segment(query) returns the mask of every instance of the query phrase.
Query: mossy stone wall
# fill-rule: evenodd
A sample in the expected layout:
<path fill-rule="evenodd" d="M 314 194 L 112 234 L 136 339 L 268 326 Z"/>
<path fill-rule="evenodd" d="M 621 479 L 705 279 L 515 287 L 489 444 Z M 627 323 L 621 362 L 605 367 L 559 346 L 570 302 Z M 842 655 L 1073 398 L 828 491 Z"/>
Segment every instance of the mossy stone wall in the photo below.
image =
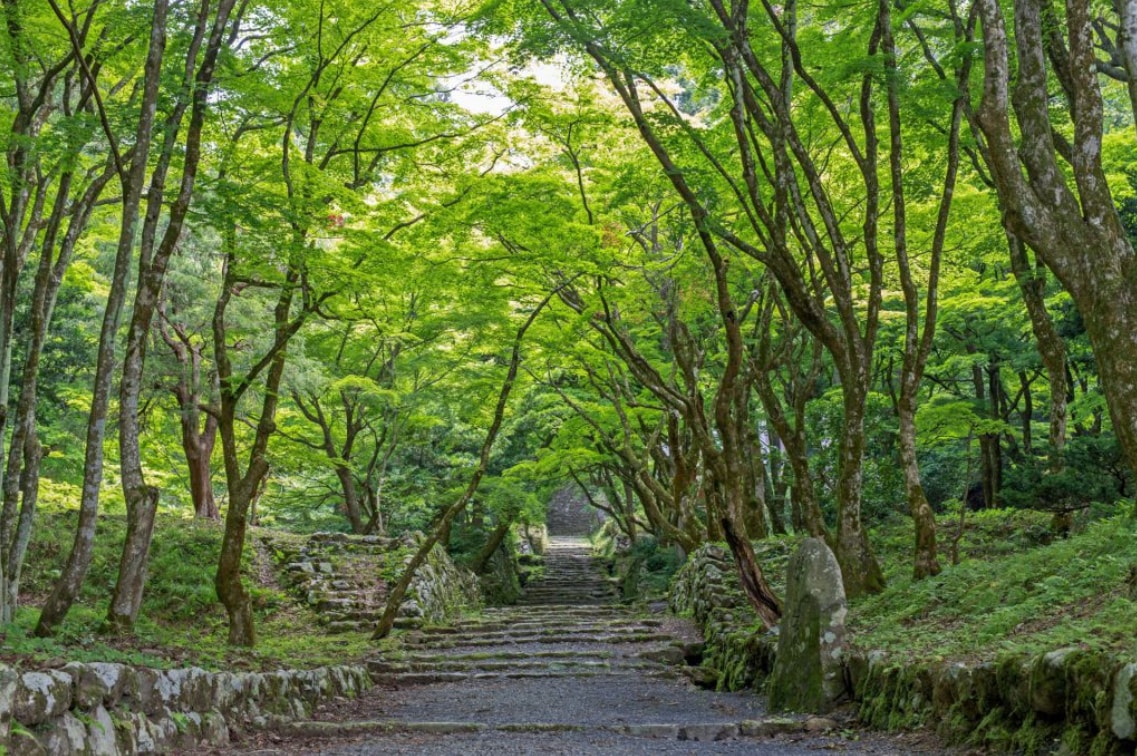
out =
<path fill-rule="evenodd" d="M 1000 655 L 992 661 L 946 661 L 911 659 L 854 647 L 845 656 L 845 679 L 861 720 L 872 727 L 888 730 L 922 727 L 934 729 L 949 742 L 970 743 L 994 752 L 1037 754 L 1061 753 L 1097 756 L 1132 754 L 1137 750 L 1137 663 L 1105 653 L 1068 647 L 1034 655 Z M 707 545 L 694 552 L 673 581 L 670 599 L 672 611 L 692 617 L 704 632 L 706 643 L 704 664 L 715 671 L 720 689 L 762 691 L 776 658 L 776 635 L 762 632 L 740 591 L 729 555 L 719 546 Z"/>

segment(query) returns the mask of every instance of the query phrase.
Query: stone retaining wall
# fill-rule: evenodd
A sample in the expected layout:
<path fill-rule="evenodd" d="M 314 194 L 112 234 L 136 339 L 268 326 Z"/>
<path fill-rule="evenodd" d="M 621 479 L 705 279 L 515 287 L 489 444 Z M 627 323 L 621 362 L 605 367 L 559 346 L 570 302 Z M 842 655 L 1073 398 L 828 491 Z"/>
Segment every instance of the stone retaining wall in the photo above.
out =
<path fill-rule="evenodd" d="M 282 574 L 282 582 L 298 600 L 306 604 L 316 612 L 318 622 L 328 632 L 368 631 L 374 627 L 382 615 L 390 586 L 409 562 L 424 538 L 420 532 L 397 538 L 351 535 L 343 533 L 317 533 L 305 538 L 265 533 L 260 536 L 271 552 Z M 480 606 L 482 598 L 477 579 L 470 571 L 456 565 L 440 544 L 436 545 L 415 575 L 399 610 L 397 627 L 412 627 L 424 623 L 442 623 L 467 609 Z"/>
<path fill-rule="evenodd" d="M 985 662 L 953 662 L 892 659 L 882 652 L 853 648 L 846 657 L 845 681 L 862 721 L 881 730 L 928 726 L 950 741 L 970 743 L 1003 752 L 1091 754 L 1099 756 L 1134 753 L 1137 748 L 1137 665 L 1101 652 L 1067 648 L 1031 656 L 1011 655 Z M 672 611 L 691 616 L 703 631 L 707 642 L 703 664 L 711 669 L 720 690 L 763 689 L 776 655 L 777 634 L 762 632 L 739 587 L 732 560 L 722 548 L 708 544 L 693 553 L 673 581 L 670 599 Z"/>
<path fill-rule="evenodd" d="M 466 610 L 478 608 L 484 602 L 478 579 L 470 570 L 455 564 L 442 546 L 436 545 L 416 573 L 400 610 L 400 616 L 419 617 L 432 624 L 440 624 L 456 617 Z M 420 532 L 402 539 L 408 550 L 400 568 L 405 568 L 424 537 Z"/>
<path fill-rule="evenodd" d="M 669 597 L 670 608 L 676 613 L 692 617 L 703 632 L 706 643 L 703 666 L 717 674 L 717 688 L 724 690 L 760 689 L 773 668 L 778 636 L 763 632 L 755 615 L 742 593 L 732 558 L 727 551 L 719 546 L 707 544 L 690 554 L 687 561 L 674 577 Z"/>
<path fill-rule="evenodd" d="M 0 743 L 12 756 L 90 754 L 107 755 L 169 752 L 203 746 L 225 746 L 230 741 L 230 731 L 263 727 L 272 723 L 307 718 L 318 703 L 338 697 L 353 697 L 371 686 L 371 679 L 363 665 L 258 673 L 208 672 L 199 668 L 160 670 L 108 663 L 71 663 L 61 668 L 21 673 L 9 667 L 0 666 Z"/>

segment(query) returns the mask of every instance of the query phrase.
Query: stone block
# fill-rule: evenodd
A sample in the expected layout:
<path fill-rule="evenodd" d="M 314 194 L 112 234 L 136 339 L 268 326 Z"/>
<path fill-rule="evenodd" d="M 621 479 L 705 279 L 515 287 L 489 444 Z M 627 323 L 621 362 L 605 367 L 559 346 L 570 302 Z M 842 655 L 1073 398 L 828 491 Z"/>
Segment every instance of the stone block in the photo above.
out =
<path fill-rule="evenodd" d="M 200 668 L 192 667 L 187 669 L 182 677 L 177 709 L 182 711 L 202 713 L 209 710 L 214 706 L 213 693 L 213 675 Z"/>
<path fill-rule="evenodd" d="M 132 709 L 137 712 L 148 715 L 155 715 L 161 712 L 165 705 L 163 697 L 163 689 L 168 690 L 171 684 L 168 679 L 163 680 L 162 671 L 153 669 L 140 667 L 134 669 L 133 682 L 124 691 L 124 697 L 129 699 Z"/>
<path fill-rule="evenodd" d="M 239 675 L 231 672 L 219 672 L 211 675 L 211 694 L 212 708 L 227 711 L 239 708 L 242 693 L 239 682 Z"/>
<path fill-rule="evenodd" d="M 672 665 L 677 666 L 685 663 L 686 657 L 682 649 L 675 646 L 670 646 L 659 649 L 655 649 L 643 652 L 639 654 L 641 658 L 667 665 Z"/>
<path fill-rule="evenodd" d="M 54 719 L 63 715 L 71 706 L 73 698 L 73 681 L 71 675 L 59 670 L 26 672 L 19 676 L 13 701 L 12 714 L 16 721 L 27 727 L 31 727 Z"/>
<path fill-rule="evenodd" d="M 1030 704 L 1034 711 L 1050 717 L 1058 717 L 1065 714 L 1067 698 L 1066 671 L 1066 659 L 1077 649 L 1065 648 L 1048 653 L 1036 659 L 1031 666 L 1029 676 L 1029 690 Z"/>
<path fill-rule="evenodd" d="M 733 723 L 703 723 L 701 724 L 687 724 L 679 727 L 678 739 L 682 741 L 697 741 L 708 742 L 724 740 L 738 736 L 738 726 Z"/>
<path fill-rule="evenodd" d="M 139 751 L 143 753 L 171 753 L 177 743 L 178 727 L 170 712 L 167 710 L 151 718 L 149 717 L 142 718 L 140 732 Z"/>
<path fill-rule="evenodd" d="M 62 669 L 71 675 L 74 681 L 75 691 L 74 703 L 80 708 L 85 710 L 94 709 L 100 706 L 112 707 L 116 705 L 121 697 L 128 682 L 125 665 L 119 664 L 97 662 L 95 663 L 70 663 Z"/>
<path fill-rule="evenodd" d="M 746 720 L 739 724 L 740 734 L 745 737 L 767 738 L 790 733 L 799 732 L 802 728 L 802 721 L 786 717 L 768 717 L 760 720 Z"/>
<path fill-rule="evenodd" d="M 189 712 L 175 712 L 170 715 L 171 720 L 174 724 L 176 731 L 173 737 L 174 746 L 177 751 L 190 750 L 195 749 L 201 740 L 202 726 L 202 715 L 194 710 Z"/>
<path fill-rule="evenodd" d="M 53 756 L 68 756 L 85 754 L 86 728 L 82 721 L 68 710 L 49 723 L 46 733 L 40 739 L 46 751 Z"/>
<path fill-rule="evenodd" d="M 202 716 L 201 731 L 201 745 L 224 746 L 228 745 L 230 740 L 229 727 L 224 716 L 217 709 L 206 713 Z"/>
<path fill-rule="evenodd" d="M 51 756 L 41 743 L 31 732 L 24 728 L 14 732 L 12 736 L 4 742 L 7 748 L 7 756 Z"/>
<path fill-rule="evenodd" d="M 7 742 L 11 728 L 16 699 L 16 695 L 19 675 L 13 668 L 0 664 L 0 742 Z"/>
<path fill-rule="evenodd" d="M 1117 738 L 1124 740 L 1137 740 L 1137 697 L 1135 689 L 1137 685 L 1137 664 L 1131 663 L 1123 666 L 1115 674 L 1113 686 L 1113 700 L 1110 712 L 1110 729 Z"/>
<path fill-rule="evenodd" d="M 117 756 L 120 752 L 117 746 L 116 730 L 114 722 L 107 709 L 100 704 L 90 714 L 90 718 L 86 725 L 86 755 L 91 756 Z"/>
<path fill-rule="evenodd" d="M 812 733 L 825 732 L 835 730 L 839 727 L 839 723 L 835 720 L 823 717 L 810 717 L 803 723 L 802 728 L 804 731 Z"/>

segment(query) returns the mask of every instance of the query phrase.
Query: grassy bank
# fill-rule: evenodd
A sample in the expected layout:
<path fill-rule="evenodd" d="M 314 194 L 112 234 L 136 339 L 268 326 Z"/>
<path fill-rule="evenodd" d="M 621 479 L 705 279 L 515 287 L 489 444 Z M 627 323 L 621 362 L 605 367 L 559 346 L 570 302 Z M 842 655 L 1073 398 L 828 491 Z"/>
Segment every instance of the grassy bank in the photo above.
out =
<path fill-rule="evenodd" d="M 80 598 L 55 638 L 42 639 L 31 637 L 39 607 L 60 573 L 73 539 L 74 513 L 57 509 L 40 512 L 24 571 L 21 604 L 15 623 L 7 628 L 0 646 L 0 661 L 22 667 L 52 666 L 61 661 L 117 661 L 163 668 L 191 665 L 217 670 L 266 669 L 348 663 L 362 658 L 372 647 L 364 633 L 324 634 L 317 629 L 313 612 L 300 605 L 276 583 L 269 556 L 254 544 L 246 550 L 244 572 L 253 597 L 259 642 L 255 649 L 233 649 L 226 644 L 227 616 L 216 597 L 213 580 L 222 537 L 222 524 L 160 513 L 156 527 L 143 608 L 133 636 L 109 637 L 100 631 L 114 586 L 126 517 L 114 514 L 100 515 L 94 558 Z"/>
<path fill-rule="evenodd" d="M 1005 652 L 1040 652 L 1066 646 L 1109 652 L 1137 660 L 1137 636 L 1132 627 L 1137 611 L 1137 521 L 1120 516 L 1094 522 L 1068 538 L 1049 541 L 1036 518 L 1022 512 L 992 512 L 973 515 L 972 554 L 936 577 L 914 582 L 903 569 L 894 569 L 887 589 L 881 594 L 854 602 L 849 618 L 856 645 L 920 659 L 988 658 Z"/>

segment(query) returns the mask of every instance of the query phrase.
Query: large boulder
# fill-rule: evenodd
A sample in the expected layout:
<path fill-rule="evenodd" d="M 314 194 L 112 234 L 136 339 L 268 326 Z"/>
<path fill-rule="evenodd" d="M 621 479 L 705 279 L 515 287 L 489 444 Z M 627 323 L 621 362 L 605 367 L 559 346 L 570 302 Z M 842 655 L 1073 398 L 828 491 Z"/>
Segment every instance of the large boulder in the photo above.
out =
<path fill-rule="evenodd" d="M 785 612 L 779 631 L 777 657 L 767 685 L 771 711 L 829 712 L 846 694 L 842 658 L 845 646 L 845 620 L 847 609 L 840 568 L 834 554 L 822 540 L 809 537 L 792 557 L 788 567 Z"/>

